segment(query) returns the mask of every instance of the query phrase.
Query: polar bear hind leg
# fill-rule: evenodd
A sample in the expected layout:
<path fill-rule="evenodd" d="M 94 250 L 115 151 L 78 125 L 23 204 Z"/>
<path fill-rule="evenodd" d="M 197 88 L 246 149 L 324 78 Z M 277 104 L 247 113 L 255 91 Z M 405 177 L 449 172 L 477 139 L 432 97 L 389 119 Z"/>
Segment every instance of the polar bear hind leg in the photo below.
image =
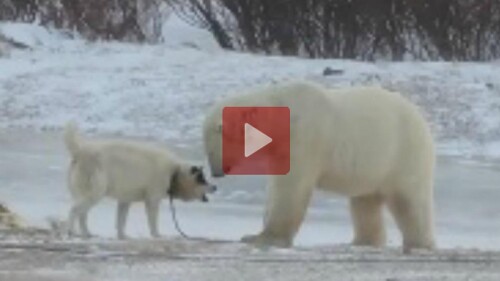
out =
<path fill-rule="evenodd" d="M 431 192 L 432 188 L 427 186 L 421 186 L 415 185 L 396 189 L 396 191 L 388 196 L 387 201 L 390 210 L 403 236 L 403 251 L 408 254 L 413 248 L 427 249 L 431 250 L 435 248 L 433 218 L 433 198 Z M 419 190 L 420 192 L 415 194 L 412 190 Z"/>
<path fill-rule="evenodd" d="M 366 195 L 354 197 L 350 199 L 350 206 L 354 229 L 354 235 L 353 244 L 359 246 L 367 246 L 380 247 L 385 246 L 386 240 L 386 235 L 383 220 L 383 204 L 384 202 L 382 196 L 378 194 L 372 194 L 370 195 Z"/>

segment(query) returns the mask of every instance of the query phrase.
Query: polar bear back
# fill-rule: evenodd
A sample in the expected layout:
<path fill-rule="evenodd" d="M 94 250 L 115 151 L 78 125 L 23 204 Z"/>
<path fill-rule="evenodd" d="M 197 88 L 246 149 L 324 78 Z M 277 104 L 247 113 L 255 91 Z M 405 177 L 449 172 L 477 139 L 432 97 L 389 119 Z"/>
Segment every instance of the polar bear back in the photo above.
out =
<path fill-rule="evenodd" d="M 410 180 L 414 178 L 428 178 L 434 167 L 434 151 L 432 137 L 428 126 L 418 109 L 398 93 L 391 92 L 378 87 L 356 87 L 347 89 L 331 90 L 327 97 L 333 108 L 329 115 L 331 119 L 330 127 L 324 132 L 324 138 L 330 140 L 330 145 L 324 147 L 328 150 L 321 154 L 324 162 L 318 165 L 326 167 L 318 185 L 335 186 L 335 191 L 351 196 L 360 195 L 381 188 L 397 185 L 402 180 Z M 318 115 L 316 118 L 320 118 L 320 112 L 316 111 Z"/>
<path fill-rule="evenodd" d="M 417 179 L 431 179 L 434 166 L 434 151 L 432 137 L 428 126 L 418 108 L 398 93 L 389 91 L 379 87 L 355 87 L 340 89 L 328 89 L 316 84 L 300 81 L 256 90 L 228 98 L 218 104 L 206 120 L 205 131 L 212 131 L 221 121 L 221 114 L 223 106 L 286 106 L 290 108 L 291 118 L 291 174 L 296 174 L 302 178 L 304 174 L 316 177 L 318 186 L 349 196 L 355 196 L 371 192 L 377 189 L 397 185 L 401 181 L 409 181 Z"/>

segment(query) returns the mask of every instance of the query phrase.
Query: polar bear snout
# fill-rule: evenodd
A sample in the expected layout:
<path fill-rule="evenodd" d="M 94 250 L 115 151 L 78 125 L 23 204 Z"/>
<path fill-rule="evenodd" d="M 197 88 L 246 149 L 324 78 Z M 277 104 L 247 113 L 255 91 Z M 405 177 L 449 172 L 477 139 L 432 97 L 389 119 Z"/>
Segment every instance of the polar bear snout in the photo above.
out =
<path fill-rule="evenodd" d="M 225 175 L 224 172 L 224 171 L 221 165 L 221 161 L 220 157 L 215 157 L 213 153 L 209 153 L 208 155 L 209 165 L 212 177 L 217 178 L 223 177 Z"/>
<path fill-rule="evenodd" d="M 217 178 L 225 177 L 224 176 L 224 172 L 221 170 L 216 170 L 212 169 L 211 171 L 212 177 Z"/>

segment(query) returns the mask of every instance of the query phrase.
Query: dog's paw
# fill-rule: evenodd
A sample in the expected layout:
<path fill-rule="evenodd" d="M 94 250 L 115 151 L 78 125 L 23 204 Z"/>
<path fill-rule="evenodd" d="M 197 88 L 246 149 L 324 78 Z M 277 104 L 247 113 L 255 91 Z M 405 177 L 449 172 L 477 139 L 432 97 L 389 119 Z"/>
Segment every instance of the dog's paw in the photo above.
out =
<path fill-rule="evenodd" d="M 130 240 L 130 237 L 128 235 L 121 233 L 122 234 L 117 234 L 117 239 L 122 240 Z"/>
<path fill-rule="evenodd" d="M 162 235 L 157 233 L 155 234 L 151 234 L 151 238 L 155 240 L 164 239 L 166 238 L 166 235 Z"/>
<path fill-rule="evenodd" d="M 86 239 L 87 240 L 95 237 L 97 236 L 95 236 L 89 232 L 87 231 L 83 231 L 80 236 L 82 239 Z"/>

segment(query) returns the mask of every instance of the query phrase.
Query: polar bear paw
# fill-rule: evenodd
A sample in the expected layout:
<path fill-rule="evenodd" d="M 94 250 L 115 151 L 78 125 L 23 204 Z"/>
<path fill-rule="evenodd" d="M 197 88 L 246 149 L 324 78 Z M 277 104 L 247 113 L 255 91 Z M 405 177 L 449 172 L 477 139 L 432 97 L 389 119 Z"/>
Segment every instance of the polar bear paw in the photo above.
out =
<path fill-rule="evenodd" d="M 292 247 L 292 244 L 291 239 L 277 237 L 261 233 L 262 234 L 251 235 L 247 235 L 243 237 L 242 236 L 241 242 L 255 245 L 255 246 L 263 248 L 270 247 L 287 248 Z"/>

